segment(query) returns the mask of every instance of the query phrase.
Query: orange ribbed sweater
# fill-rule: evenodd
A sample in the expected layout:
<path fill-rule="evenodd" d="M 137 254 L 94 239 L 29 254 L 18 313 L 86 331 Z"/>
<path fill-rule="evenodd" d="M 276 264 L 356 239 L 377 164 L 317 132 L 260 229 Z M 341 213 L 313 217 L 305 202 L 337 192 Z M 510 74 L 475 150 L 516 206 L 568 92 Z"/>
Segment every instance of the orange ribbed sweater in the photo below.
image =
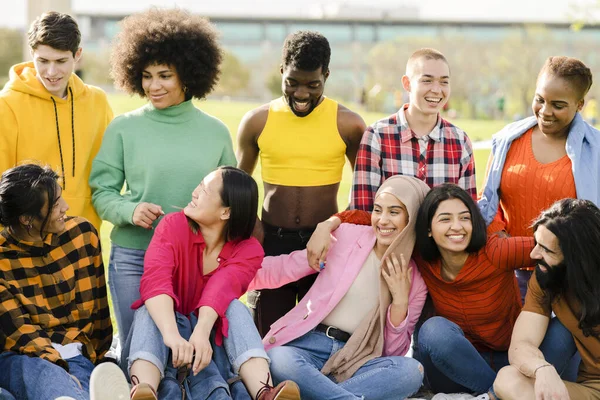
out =
<path fill-rule="evenodd" d="M 531 129 L 512 143 L 508 152 L 502 173 L 500 187 L 500 207 L 497 216 L 488 228 L 488 234 L 504 230 L 511 236 L 532 236 L 531 222 L 543 211 L 556 201 L 565 198 L 577 198 L 571 162 L 567 155 L 551 163 L 543 164 L 536 160 L 531 144 L 533 129 Z"/>

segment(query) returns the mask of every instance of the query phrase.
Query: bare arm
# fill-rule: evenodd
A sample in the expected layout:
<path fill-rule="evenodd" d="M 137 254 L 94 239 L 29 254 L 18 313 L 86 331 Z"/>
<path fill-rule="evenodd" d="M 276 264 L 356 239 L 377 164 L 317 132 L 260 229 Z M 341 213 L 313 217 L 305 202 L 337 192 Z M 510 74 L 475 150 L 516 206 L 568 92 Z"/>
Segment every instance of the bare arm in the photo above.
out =
<path fill-rule="evenodd" d="M 337 125 L 340 135 L 346 144 L 346 155 L 350 163 L 353 170 L 354 170 L 357 155 L 361 139 L 366 129 L 366 125 L 361 116 L 340 104 L 338 106 Z"/>
<path fill-rule="evenodd" d="M 536 399 L 546 399 L 567 400 L 570 398 L 565 385 L 553 365 L 547 362 L 539 348 L 545 336 L 548 326 L 550 320 L 547 316 L 527 311 L 522 311 L 515 324 L 508 355 L 510 364 L 517 368 L 522 374 L 534 380 L 534 391 Z"/>
<path fill-rule="evenodd" d="M 260 134 L 264 128 L 268 115 L 269 105 L 267 104 L 256 109 L 249 111 L 243 118 L 239 126 L 237 136 L 237 151 L 236 155 L 238 162 L 238 167 L 251 175 L 258 161 L 259 149 L 257 141 Z"/>
<path fill-rule="evenodd" d="M 210 363 L 212 356 L 212 347 L 210 341 L 210 334 L 215 323 L 218 317 L 218 313 L 212 308 L 208 306 L 199 307 L 198 314 L 198 321 L 190 338 L 190 342 L 194 348 L 195 356 L 192 370 L 195 375 L 206 367 Z"/>
<path fill-rule="evenodd" d="M 165 345 L 171 349 L 173 365 L 176 368 L 180 366 L 191 364 L 194 349 L 193 346 L 180 335 L 177 326 L 174 309 L 174 302 L 172 298 L 165 294 L 161 294 L 145 301 L 145 305 L 153 320 L 161 333 Z"/>
<path fill-rule="evenodd" d="M 545 359 L 539 347 L 543 340 L 549 323 L 549 318 L 543 315 L 526 311 L 522 311 L 517 319 L 514 327 L 508 354 L 510 363 L 526 376 L 533 378 L 538 367 L 549 364 Z"/>

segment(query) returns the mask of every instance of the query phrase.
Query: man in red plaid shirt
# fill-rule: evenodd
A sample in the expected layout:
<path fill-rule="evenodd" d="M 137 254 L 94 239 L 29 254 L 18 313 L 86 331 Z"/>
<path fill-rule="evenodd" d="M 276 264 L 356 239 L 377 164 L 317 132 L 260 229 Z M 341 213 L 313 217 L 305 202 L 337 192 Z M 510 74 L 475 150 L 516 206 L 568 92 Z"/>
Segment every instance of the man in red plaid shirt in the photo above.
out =
<path fill-rule="evenodd" d="M 350 208 L 371 211 L 375 194 L 383 181 L 394 174 L 411 175 L 421 179 L 431 187 L 447 182 L 456 183 L 471 194 L 476 199 L 475 167 L 471 143 L 466 133 L 440 116 L 440 111 L 448 101 L 450 94 L 450 73 L 447 61 L 443 54 L 436 50 L 425 48 L 414 52 L 407 62 L 406 73 L 402 78 L 403 89 L 410 93 L 410 103 L 402 106 L 398 112 L 369 126 L 362 138 L 357 156 L 353 179 Z"/>

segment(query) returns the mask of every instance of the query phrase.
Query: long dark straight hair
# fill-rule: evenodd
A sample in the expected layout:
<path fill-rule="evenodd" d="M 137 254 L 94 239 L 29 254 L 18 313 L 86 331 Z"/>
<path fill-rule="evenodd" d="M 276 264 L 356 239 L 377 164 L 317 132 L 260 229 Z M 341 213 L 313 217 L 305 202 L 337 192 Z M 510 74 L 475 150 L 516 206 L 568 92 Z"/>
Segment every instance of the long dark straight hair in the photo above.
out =
<path fill-rule="evenodd" d="M 533 225 L 534 232 L 539 226 L 543 226 L 555 235 L 559 241 L 559 245 L 564 257 L 563 261 L 566 266 L 566 281 L 561 290 L 552 297 L 563 296 L 567 294 L 574 297 L 581 304 L 581 313 L 578 325 L 586 337 L 591 335 L 596 337 L 600 337 L 600 209 L 589 200 L 575 199 L 563 199 L 555 203 L 548 209 L 542 212 Z"/>

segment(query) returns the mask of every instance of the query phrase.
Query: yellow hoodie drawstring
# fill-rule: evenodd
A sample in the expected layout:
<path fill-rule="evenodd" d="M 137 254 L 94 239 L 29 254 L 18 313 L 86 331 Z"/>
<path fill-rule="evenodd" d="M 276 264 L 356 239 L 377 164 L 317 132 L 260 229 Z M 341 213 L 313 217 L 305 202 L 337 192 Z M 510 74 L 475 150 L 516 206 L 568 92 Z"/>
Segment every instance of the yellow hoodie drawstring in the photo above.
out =
<path fill-rule="evenodd" d="M 69 87 L 70 96 L 71 100 L 71 114 L 72 136 L 72 154 L 73 158 L 72 169 L 72 177 L 75 177 L 75 145 L 74 124 L 74 98 L 73 93 L 71 87 Z"/>
<path fill-rule="evenodd" d="M 61 164 L 61 174 L 63 182 L 63 190 L 66 190 L 66 182 L 64 170 L 64 164 L 63 160 L 62 147 L 60 137 L 59 123 L 58 119 L 57 108 L 56 103 L 53 97 L 51 95 L 51 99 L 53 103 L 54 107 L 56 126 L 59 149 Z"/>
<path fill-rule="evenodd" d="M 61 171 L 63 183 L 63 190 L 66 190 L 66 178 L 65 176 L 64 165 L 62 147 L 60 135 L 59 123 L 56 102 L 51 95 L 51 99 L 54 107 L 57 135 L 61 164 Z M 75 146 L 74 123 L 74 102 L 72 89 L 69 87 L 68 89 L 70 94 L 71 102 L 72 143 L 73 166 L 72 169 L 72 176 L 75 177 Z"/>

